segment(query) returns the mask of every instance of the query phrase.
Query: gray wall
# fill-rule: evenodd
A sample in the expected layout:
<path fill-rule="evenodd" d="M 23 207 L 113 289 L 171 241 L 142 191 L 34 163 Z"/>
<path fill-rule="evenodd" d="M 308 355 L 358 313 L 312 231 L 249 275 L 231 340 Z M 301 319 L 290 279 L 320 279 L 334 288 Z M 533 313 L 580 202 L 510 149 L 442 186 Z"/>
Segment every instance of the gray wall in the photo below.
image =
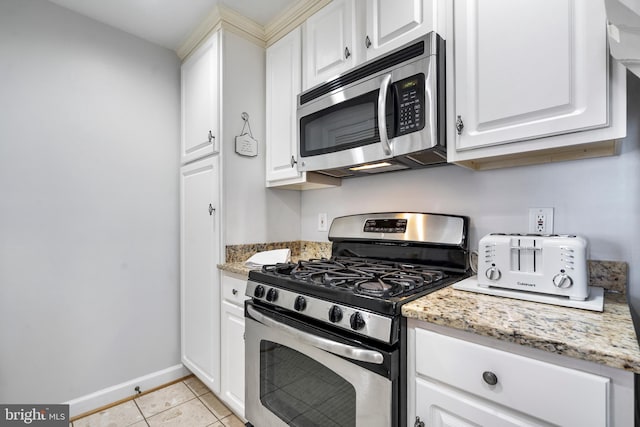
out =
<path fill-rule="evenodd" d="M 477 172 L 455 166 L 442 167 L 343 180 L 342 187 L 302 192 L 302 240 L 325 241 L 328 234 L 316 231 L 318 212 L 327 212 L 330 220 L 337 216 L 355 213 L 386 211 L 420 211 L 468 215 L 471 219 L 471 246 L 476 247 L 480 238 L 489 232 L 527 232 L 528 207 L 554 207 L 554 232 L 581 234 L 589 240 L 591 259 L 625 261 L 629 263 L 631 294 L 639 308 L 640 290 L 640 80 L 628 72 L 628 123 L 627 138 L 621 143 L 621 154 L 613 157 Z"/>
<path fill-rule="evenodd" d="M 300 235 L 300 191 L 265 188 L 266 165 L 265 154 L 265 53 L 264 49 L 226 30 L 223 35 L 224 40 L 223 81 L 223 128 L 224 138 L 222 142 L 224 177 L 224 223 L 225 243 L 229 245 L 238 244 L 298 240 Z M 242 112 L 247 112 L 252 133 L 258 144 L 258 155 L 254 157 L 241 156 L 235 153 L 235 136 L 241 134 L 243 127 Z"/>
<path fill-rule="evenodd" d="M 0 402 L 63 402 L 179 363 L 178 186 L 179 98 L 179 62 L 174 52 L 153 45 L 41 0 L 2 0 L 0 8 Z"/>

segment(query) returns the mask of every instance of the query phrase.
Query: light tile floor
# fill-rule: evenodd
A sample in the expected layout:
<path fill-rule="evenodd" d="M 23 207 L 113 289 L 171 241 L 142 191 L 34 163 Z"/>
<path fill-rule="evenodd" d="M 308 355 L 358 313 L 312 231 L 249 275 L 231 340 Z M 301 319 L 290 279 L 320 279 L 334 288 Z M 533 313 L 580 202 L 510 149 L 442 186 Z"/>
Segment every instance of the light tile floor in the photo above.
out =
<path fill-rule="evenodd" d="M 244 423 L 219 401 L 206 386 L 195 377 L 190 377 L 182 381 L 110 408 L 100 412 L 77 420 L 72 423 L 72 427 L 157 427 L 243 427 Z"/>

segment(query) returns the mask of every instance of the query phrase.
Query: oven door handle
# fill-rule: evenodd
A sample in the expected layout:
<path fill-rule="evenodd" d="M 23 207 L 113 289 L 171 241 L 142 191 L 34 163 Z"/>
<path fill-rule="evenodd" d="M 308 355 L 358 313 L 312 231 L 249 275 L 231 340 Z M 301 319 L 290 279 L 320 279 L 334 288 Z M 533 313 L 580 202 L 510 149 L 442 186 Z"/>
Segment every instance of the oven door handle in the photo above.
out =
<path fill-rule="evenodd" d="M 388 74 L 383 77 L 378 96 L 378 126 L 380 139 L 385 155 L 392 155 L 392 149 L 387 134 L 386 111 L 386 102 L 388 89 L 392 78 L 391 74 Z"/>
<path fill-rule="evenodd" d="M 260 313 L 251 306 L 247 306 L 247 312 L 252 318 L 266 326 L 278 329 L 291 335 L 295 338 L 308 344 L 336 355 L 359 361 L 376 364 L 381 364 L 385 361 L 382 354 L 378 352 L 340 343 L 304 332 L 290 326 L 283 324 Z"/>

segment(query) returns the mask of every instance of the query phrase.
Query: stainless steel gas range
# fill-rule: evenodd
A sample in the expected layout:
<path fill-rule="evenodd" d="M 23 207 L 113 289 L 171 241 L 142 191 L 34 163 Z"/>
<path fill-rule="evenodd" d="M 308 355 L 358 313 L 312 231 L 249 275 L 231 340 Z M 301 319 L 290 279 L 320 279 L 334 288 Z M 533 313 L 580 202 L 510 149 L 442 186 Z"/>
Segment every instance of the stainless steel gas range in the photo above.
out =
<path fill-rule="evenodd" d="M 403 304 L 467 277 L 469 273 L 467 232 L 469 220 L 462 216 L 421 213 L 377 213 L 339 217 L 333 221 L 329 233 L 332 249 L 332 258 L 265 266 L 249 273 L 245 310 L 246 326 L 245 343 L 246 371 L 245 414 L 249 426 L 261 427 L 290 426 L 313 427 L 327 426 L 373 427 L 406 426 L 406 320 L 400 315 Z"/>

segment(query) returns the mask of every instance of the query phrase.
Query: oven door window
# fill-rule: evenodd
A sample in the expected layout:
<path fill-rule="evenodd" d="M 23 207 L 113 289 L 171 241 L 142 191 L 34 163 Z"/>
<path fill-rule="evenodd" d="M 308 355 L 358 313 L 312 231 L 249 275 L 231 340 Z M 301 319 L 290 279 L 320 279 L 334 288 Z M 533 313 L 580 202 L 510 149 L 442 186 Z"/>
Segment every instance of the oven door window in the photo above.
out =
<path fill-rule="evenodd" d="M 380 142 L 378 123 L 378 89 L 351 99 L 339 103 L 311 114 L 300 119 L 300 153 L 302 157 L 306 157 L 350 149 Z M 387 121 L 392 123 L 387 126 L 391 137 L 393 126 L 393 97 L 387 95 Z"/>
<path fill-rule="evenodd" d="M 286 346 L 263 339 L 260 344 L 260 399 L 262 404 L 290 426 L 310 427 L 341 426 L 356 426 L 356 390 L 350 383 L 328 368 L 307 356 Z"/>

